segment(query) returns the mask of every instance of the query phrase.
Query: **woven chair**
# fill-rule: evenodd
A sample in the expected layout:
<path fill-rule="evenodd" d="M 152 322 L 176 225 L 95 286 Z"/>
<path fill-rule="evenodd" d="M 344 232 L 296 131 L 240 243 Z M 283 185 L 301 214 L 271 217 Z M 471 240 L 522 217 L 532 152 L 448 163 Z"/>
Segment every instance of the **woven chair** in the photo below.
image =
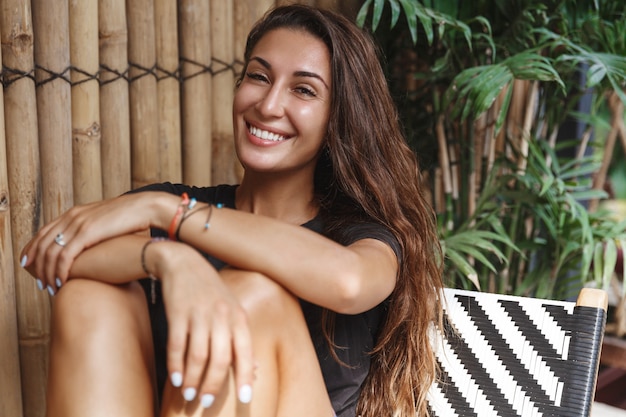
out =
<path fill-rule="evenodd" d="M 583 289 L 576 303 L 547 300 L 450 289 L 445 289 L 445 304 L 444 337 L 434 337 L 433 341 L 441 367 L 441 378 L 429 391 L 430 417 L 474 416 L 479 417 L 526 417 L 543 416 L 568 417 L 589 416 L 594 395 L 607 309 L 607 295 L 603 290 Z"/>

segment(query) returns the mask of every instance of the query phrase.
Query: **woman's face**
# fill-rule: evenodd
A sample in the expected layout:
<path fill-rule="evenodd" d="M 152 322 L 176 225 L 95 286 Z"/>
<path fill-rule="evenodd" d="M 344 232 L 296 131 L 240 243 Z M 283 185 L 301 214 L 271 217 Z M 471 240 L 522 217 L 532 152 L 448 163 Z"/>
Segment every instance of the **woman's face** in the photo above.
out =
<path fill-rule="evenodd" d="M 309 170 L 313 174 L 317 158 L 324 141 L 328 123 L 331 97 L 331 75 L 329 51 L 323 42 L 305 31 L 286 29 L 275 29 L 265 34 L 254 47 L 242 81 L 235 95 L 233 109 L 235 147 L 242 165 L 248 170 L 277 173 L 293 173 Z"/>

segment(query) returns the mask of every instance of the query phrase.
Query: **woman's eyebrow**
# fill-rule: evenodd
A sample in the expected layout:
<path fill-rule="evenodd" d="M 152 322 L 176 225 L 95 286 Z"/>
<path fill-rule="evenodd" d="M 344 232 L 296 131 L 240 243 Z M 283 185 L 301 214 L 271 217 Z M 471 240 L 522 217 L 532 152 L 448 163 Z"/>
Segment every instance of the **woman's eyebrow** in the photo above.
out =
<path fill-rule="evenodd" d="M 297 77 L 308 77 L 317 79 L 321 81 L 328 90 L 329 88 L 325 80 L 319 75 L 313 72 L 307 71 L 295 71 L 293 75 Z M 267 69 L 270 70 L 272 67 L 270 63 L 264 59 L 256 56 L 250 58 L 250 61 L 255 61 L 257 62 Z"/>

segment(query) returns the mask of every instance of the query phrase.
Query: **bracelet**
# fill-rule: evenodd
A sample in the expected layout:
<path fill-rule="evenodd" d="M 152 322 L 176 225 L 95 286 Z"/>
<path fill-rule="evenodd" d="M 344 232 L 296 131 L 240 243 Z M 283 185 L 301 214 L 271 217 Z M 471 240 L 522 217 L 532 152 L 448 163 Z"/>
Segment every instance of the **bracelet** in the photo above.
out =
<path fill-rule="evenodd" d="M 208 204 L 209 205 L 203 206 L 195 210 L 189 209 L 184 213 L 180 221 L 176 230 L 175 236 L 176 240 L 180 241 L 180 231 L 182 227 L 182 225 L 185 221 L 186 220 L 196 213 L 202 211 L 206 209 L 211 209 L 212 205 Z"/>
<path fill-rule="evenodd" d="M 146 263 L 146 251 L 149 245 L 156 242 L 169 240 L 166 238 L 160 237 L 152 238 L 145 243 L 142 248 L 140 257 L 141 263 L 142 268 L 148 278 L 149 277 L 151 280 L 151 303 L 155 305 L 156 299 L 156 285 L 155 283 L 157 279 L 148 269 Z"/>
<path fill-rule="evenodd" d="M 186 209 L 190 203 L 190 200 L 186 192 L 181 195 L 181 202 L 178 206 L 175 214 L 169 226 L 168 232 L 168 236 L 170 240 L 176 240 L 176 231 L 180 217 Z M 194 201 L 194 206 L 195 204 L 195 198 Z"/>
<path fill-rule="evenodd" d="M 213 211 L 213 205 L 210 205 L 209 214 L 208 212 L 207 217 L 204 226 L 204 230 L 208 230 L 210 227 L 211 226 L 210 222 Z M 214 206 L 219 209 L 223 207 L 223 205 L 222 203 L 218 203 Z"/>

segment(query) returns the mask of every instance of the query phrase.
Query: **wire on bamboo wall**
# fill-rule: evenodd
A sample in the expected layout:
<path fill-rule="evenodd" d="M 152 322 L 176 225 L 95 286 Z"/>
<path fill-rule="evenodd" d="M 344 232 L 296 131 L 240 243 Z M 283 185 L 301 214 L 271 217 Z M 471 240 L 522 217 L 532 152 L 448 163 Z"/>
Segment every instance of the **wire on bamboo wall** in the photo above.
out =
<path fill-rule="evenodd" d="M 199 185 L 237 182 L 241 173 L 232 148 L 231 105 L 235 77 L 241 72 L 243 48 L 249 27 L 269 8 L 287 1 L 260 0 L 0 0 L 0 29 L 2 48 L 0 59 L 0 281 L 0 416 L 37 417 L 45 415 L 45 400 L 50 303 L 48 294 L 37 290 L 33 279 L 22 270 L 16 257 L 23 246 L 40 227 L 74 205 L 116 196 L 135 187 L 158 181 L 184 182 Z M 318 1 L 300 2 L 351 11 L 361 2 Z"/>

